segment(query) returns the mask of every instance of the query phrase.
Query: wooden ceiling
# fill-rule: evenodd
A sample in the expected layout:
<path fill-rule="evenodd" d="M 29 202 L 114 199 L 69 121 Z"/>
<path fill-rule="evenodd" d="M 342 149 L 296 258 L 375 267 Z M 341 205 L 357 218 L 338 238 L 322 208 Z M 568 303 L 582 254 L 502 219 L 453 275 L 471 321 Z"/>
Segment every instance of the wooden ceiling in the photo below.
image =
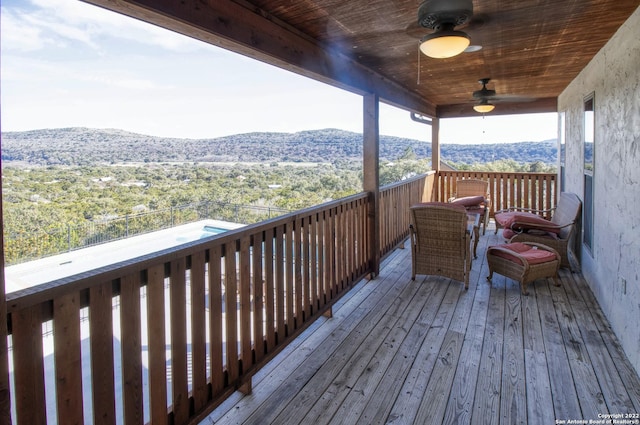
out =
<path fill-rule="evenodd" d="M 473 45 L 482 46 L 480 50 L 447 59 L 432 59 L 418 53 L 418 39 L 432 31 L 417 25 L 418 0 L 86 0 L 93 3 L 153 23 L 293 71 L 360 93 L 376 93 L 385 102 L 431 116 L 453 117 L 474 115 L 472 92 L 481 88 L 479 78 L 492 78 L 488 86 L 504 98 L 497 103 L 493 114 L 555 111 L 557 96 L 604 45 L 624 22 L 640 5 L 640 0 L 473 0 L 474 13 L 471 21 L 456 29 L 467 32 Z"/>

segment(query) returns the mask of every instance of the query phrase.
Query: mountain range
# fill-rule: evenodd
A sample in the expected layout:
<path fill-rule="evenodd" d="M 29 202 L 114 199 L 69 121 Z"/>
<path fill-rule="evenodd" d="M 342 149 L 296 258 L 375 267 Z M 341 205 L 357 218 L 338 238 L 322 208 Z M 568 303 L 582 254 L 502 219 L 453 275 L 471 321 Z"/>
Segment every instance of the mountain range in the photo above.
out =
<path fill-rule="evenodd" d="M 334 129 L 311 130 L 292 133 L 259 132 L 234 135 L 208 139 L 190 139 L 168 138 L 145 135 L 114 129 L 63 128 L 2 133 L 2 164 L 34 166 L 111 164 L 115 163 L 192 162 L 304 162 L 328 163 L 362 161 L 362 134 Z M 490 162 L 503 159 L 510 159 L 522 163 L 541 162 L 554 165 L 557 157 L 557 145 L 555 139 L 539 142 L 524 142 L 484 144 L 441 144 L 441 158 L 446 161 L 469 164 Z M 381 135 L 380 140 L 380 161 L 394 161 L 409 154 L 421 158 L 431 158 L 431 144 L 427 142 L 391 136 Z"/>

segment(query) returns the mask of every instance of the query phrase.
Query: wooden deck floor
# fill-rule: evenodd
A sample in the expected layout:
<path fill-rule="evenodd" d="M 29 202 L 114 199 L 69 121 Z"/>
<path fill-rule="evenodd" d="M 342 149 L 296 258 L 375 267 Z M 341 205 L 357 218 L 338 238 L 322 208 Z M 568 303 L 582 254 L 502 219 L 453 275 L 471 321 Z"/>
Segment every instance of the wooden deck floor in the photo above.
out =
<path fill-rule="evenodd" d="M 410 279 L 411 258 L 409 249 L 396 250 L 384 263 L 378 279 L 359 282 L 334 308 L 332 318 L 317 321 L 253 378 L 253 393 L 246 396 L 236 393 L 204 420 L 201 424 L 374 424 L 555 424 L 557 420 L 596 420 L 607 414 L 640 414 L 640 381 L 626 358 L 592 294 L 580 274 L 561 269 L 561 288 L 555 287 L 543 279 L 529 286 L 530 296 L 521 296 L 517 282 L 495 274 L 492 286 L 486 282 L 487 266 L 484 255 L 487 244 L 501 243 L 500 235 L 494 237 L 492 228 L 487 230 L 478 247 L 478 257 L 473 263 L 470 288 L 466 293 L 461 283 L 440 277 L 418 276 L 415 282 Z"/>

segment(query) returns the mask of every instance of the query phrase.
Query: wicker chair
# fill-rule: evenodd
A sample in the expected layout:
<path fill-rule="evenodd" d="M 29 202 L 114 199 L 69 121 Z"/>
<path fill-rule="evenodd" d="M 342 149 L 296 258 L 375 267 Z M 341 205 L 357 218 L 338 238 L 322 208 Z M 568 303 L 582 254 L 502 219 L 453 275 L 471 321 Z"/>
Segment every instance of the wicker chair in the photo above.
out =
<path fill-rule="evenodd" d="M 555 250 L 545 245 L 541 244 L 526 242 L 528 243 L 519 243 L 491 246 L 487 250 L 487 260 L 489 268 L 489 275 L 486 280 L 491 281 L 494 272 L 503 275 L 519 282 L 521 287 L 521 294 L 528 295 L 527 285 L 535 280 L 543 278 L 552 278 L 555 286 L 560 286 L 557 276 L 560 263 L 560 254 Z"/>
<path fill-rule="evenodd" d="M 457 203 L 463 205 L 469 213 L 476 213 L 480 214 L 480 222 L 483 228 L 483 233 L 485 235 L 489 217 L 490 203 L 489 182 L 477 179 L 461 179 L 456 181 L 456 191 L 453 197 L 449 198 L 449 202 Z"/>
<path fill-rule="evenodd" d="M 573 270 L 569 257 L 571 251 L 571 245 L 581 213 L 581 201 L 575 193 L 561 192 L 557 205 L 554 209 L 544 211 L 512 208 L 495 212 L 496 234 L 499 228 L 503 227 L 503 237 L 509 242 L 532 242 L 544 244 L 558 251 L 561 257 L 561 267 L 566 267 Z M 551 220 L 545 220 L 537 214 L 552 212 Z M 515 211 L 520 212 L 516 217 L 512 216 Z"/>
<path fill-rule="evenodd" d="M 412 281 L 417 274 L 445 276 L 463 282 L 466 290 L 469 286 L 469 273 L 471 266 L 470 234 L 467 230 L 467 213 L 464 207 L 455 204 L 433 202 L 415 205 L 410 208 L 412 221 L 410 227 L 412 255 Z"/>

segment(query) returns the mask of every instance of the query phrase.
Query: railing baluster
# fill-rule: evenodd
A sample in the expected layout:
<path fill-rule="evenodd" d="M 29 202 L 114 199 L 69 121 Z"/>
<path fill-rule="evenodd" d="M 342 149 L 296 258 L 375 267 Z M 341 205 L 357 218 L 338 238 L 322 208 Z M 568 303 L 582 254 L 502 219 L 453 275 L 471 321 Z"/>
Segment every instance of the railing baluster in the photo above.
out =
<path fill-rule="evenodd" d="M 209 299 L 210 366 L 212 393 L 214 399 L 220 395 L 224 388 L 223 324 L 222 296 L 223 292 L 222 286 L 221 249 L 221 245 L 216 244 L 210 249 L 209 260 L 209 271 L 208 275 Z"/>
<path fill-rule="evenodd" d="M 275 307 L 276 297 L 274 285 L 274 246 L 275 242 L 274 235 L 274 229 L 270 226 L 265 232 L 265 304 L 266 334 L 266 352 L 270 352 L 276 346 L 275 329 Z"/>
<path fill-rule="evenodd" d="M 302 267 L 303 261 L 302 245 L 303 229 L 303 219 L 298 217 L 295 221 L 292 236 L 293 250 L 292 248 L 293 257 L 291 258 L 293 266 L 293 276 L 294 298 L 293 302 L 294 306 L 294 315 L 293 313 L 295 327 L 289 329 L 290 334 L 293 329 L 297 329 L 302 325 L 303 319 L 304 303 Z"/>
<path fill-rule="evenodd" d="M 191 257 L 190 280 L 191 292 L 191 334 L 192 370 L 191 374 L 192 378 L 192 394 L 194 401 L 194 411 L 199 411 L 205 406 L 208 396 L 206 373 L 206 330 L 205 326 L 206 322 L 205 311 L 206 307 L 205 282 L 205 251 L 201 251 L 194 253 Z"/>
<path fill-rule="evenodd" d="M 120 283 L 120 313 L 122 368 L 122 395 L 124 410 L 124 424 L 143 424 L 142 366 L 141 353 L 140 293 L 140 282 L 138 273 L 134 273 L 123 277 Z"/>
<path fill-rule="evenodd" d="M 44 377 L 41 305 L 37 305 L 20 310 L 12 314 L 12 338 L 14 359 L 16 399 L 16 411 L 17 421 L 19 425 L 43 424 L 47 423 L 46 410 Z"/>
<path fill-rule="evenodd" d="M 237 384 L 239 376 L 238 351 L 238 331 L 237 304 L 238 300 L 237 289 L 237 268 L 235 241 L 225 244 L 225 279 L 224 283 L 225 291 L 225 314 L 226 330 L 225 334 L 226 340 L 226 362 L 229 384 Z"/>
<path fill-rule="evenodd" d="M 264 326 L 264 291 L 265 286 L 263 278 L 263 262 L 271 259 L 265 258 L 263 240 L 263 231 L 253 234 L 252 257 L 252 285 L 253 289 L 252 293 L 253 297 L 253 334 L 255 358 L 256 363 L 260 363 L 264 356 L 265 339 Z"/>
<path fill-rule="evenodd" d="M 278 344 L 282 343 L 286 337 L 285 327 L 286 323 L 284 301 L 285 303 L 285 274 L 284 265 L 285 261 L 283 249 L 284 237 L 284 225 L 281 225 L 276 228 L 276 253 L 275 257 L 276 267 L 275 292 L 276 296 L 276 315 L 277 343 Z"/>
<path fill-rule="evenodd" d="M 113 301 L 112 282 L 108 281 L 90 288 L 89 320 L 90 326 L 91 368 L 93 400 L 93 419 L 95 425 L 112 425 L 116 423 L 115 412 L 114 364 L 113 343 Z M 166 402 L 164 414 L 166 415 Z"/>
<path fill-rule="evenodd" d="M 186 310 L 186 282 L 185 277 L 186 261 L 185 257 L 180 257 L 170 263 L 170 281 L 169 285 L 171 317 L 171 371 L 172 393 L 172 408 L 175 423 L 185 423 L 189 416 L 188 385 L 187 357 Z"/>
<path fill-rule="evenodd" d="M 149 378 L 150 419 L 152 424 L 168 424 L 167 407 L 167 388 L 166 353 L 165 304 L 165 277 L 164 264 L 159 264 L 148 269 L 148 280 L 146 289 L 148 336 Z"/>
<path fill-rule="evenodd" d="M 249 370 L 252 364 L 252 357 L 251 344 L 252 340 L 251 325 L 251 303 L 250 299 L 251 289 L 251 255 L 250 250 L 251 246 L 250 239 L 250 235 L 245 235 L 240 239 L 239 266 L 240 273 L 239 278 L 239 312 L 240 316 L 239 320 L 240 332 L 240 357 L 242 361 L 242 371 L 243 373 Z"/>
<path fill-rule="evenodd" d="M 318 256 L 318 213 L 315 213 L 310 216 L 309 241 L 310 277 L 310 296 L 309 298 L 312 308 L 311 314 L 315 314 L 320 307 L 319 304 L 318 279 L 319 268 L 318 264 L 319 260 Z"/>
<path fill-rule="evenodd" d="M 58 423 L 73 424 L 84 424 L 83 413 L 82 390 L 82 363 L 80 325 L 80 310 L 78 293 L 70 293 L 54 299 L 54 327 L 53 327 L 55 362 L 57 407 Z"/>

